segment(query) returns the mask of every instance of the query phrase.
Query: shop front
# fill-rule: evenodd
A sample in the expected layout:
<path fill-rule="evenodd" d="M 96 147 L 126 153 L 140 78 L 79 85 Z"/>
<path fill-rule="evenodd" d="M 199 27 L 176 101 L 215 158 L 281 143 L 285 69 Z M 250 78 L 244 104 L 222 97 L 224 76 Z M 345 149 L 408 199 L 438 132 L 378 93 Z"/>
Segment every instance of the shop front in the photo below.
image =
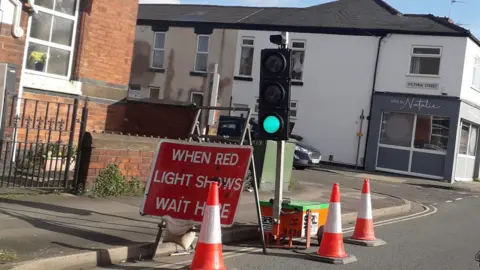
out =
<path fill-rule="evenodd" d="M 453 178 L 457 131 L 457 126 L 459 115 L 460 100 L 456 98 L 443 96 L 426 96 L 389 93 L 381 93 L 377 92 L 374 96 L 371 118 L 371 125 L 367 148 L 365 168 L 371 171 L 375 170 L 441 180 L 450 182 Z"/>
<path fill-rule="evenodd" d="M 478 178 L 479 172 L 479 168 L 478 170 L 480 159 L 475 158 L 478 156 L 478 144 L 480 116 L 480 109 L 474 105 L 463 101 L 460 106 L 460 119 L 458 131 L 458 139 L 457 154 L 455 162 L 455 181 L 471 181 L 476 178 Z"/>

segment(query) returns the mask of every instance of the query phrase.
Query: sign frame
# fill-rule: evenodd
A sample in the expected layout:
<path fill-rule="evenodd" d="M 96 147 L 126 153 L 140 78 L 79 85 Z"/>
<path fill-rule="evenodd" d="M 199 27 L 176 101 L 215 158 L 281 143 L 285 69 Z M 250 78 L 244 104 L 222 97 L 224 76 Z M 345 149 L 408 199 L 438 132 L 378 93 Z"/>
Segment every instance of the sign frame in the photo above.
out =
<path fill-rule="evenodd" d="M 239 148 L 248 149 L 250 153 L 248 159 L 247 168 L 243 177 L 242 185 L 239 196 L 237 205 L 236 205 L 231 224 L 221 224 L 222 227 L 229 227 L 233 226 L 240 202 L 243 194 L 243 190 L 244 182 L 250 168 L 252 160 L 253 151 L 253 147 L 250 145 L 224 144 L 218 143 L 211 143 L 201 142 L 185 141 L 169 139 L 161 139 L 158 143 L 155 152 L 153 160 L 148 179 L 147 178 L 145 189 L 140 206 L 140 215 L 144 216 L 148 216 L 162 218 L 165 216 L 160 216 L 145 214 L 144 211 L 150 189 L 154 176 L 155 171 L 155 167 L 157 163 L 160 152 L 161 147 L 163 143 L 170 143 L 182 145 L 194 145 L 207 147 L 220 148 Z M 200 225 L 203 221 L 198 221 L 182 219 L 173 219 L 185 222 L 189 222 L 192 224 Z M 208 194 L 208 188 L 207 191 Z"/>

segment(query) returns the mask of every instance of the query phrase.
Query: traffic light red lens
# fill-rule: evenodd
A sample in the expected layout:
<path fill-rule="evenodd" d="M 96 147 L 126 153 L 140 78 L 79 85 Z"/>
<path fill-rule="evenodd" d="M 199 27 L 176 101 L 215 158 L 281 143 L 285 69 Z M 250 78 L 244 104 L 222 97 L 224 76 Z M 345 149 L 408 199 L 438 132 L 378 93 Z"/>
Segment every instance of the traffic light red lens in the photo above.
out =
<path fill-rule="evenodd" d="M 283 72 L 286 66 L 286 60 L 283 56 L 283 55 L 277 53 L 273 53 L 264 58 L 264 62 L 263 64 L 268 71 L 268 72 L 273 73 L 278 73 Z"/>

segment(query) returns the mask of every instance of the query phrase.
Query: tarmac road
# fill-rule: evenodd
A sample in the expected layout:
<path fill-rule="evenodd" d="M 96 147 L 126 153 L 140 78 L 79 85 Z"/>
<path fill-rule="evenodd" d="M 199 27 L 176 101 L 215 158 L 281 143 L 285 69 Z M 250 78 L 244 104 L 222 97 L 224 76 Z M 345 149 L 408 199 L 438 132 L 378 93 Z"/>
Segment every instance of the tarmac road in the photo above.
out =
<path fill-rule="evenodd" d="M 476 192 L 466 192 L 435 187 L 431 187 L 427 185 L 422 185 L 422 183 L 428 184 L 428 181 L 421 182 L 420 180 L 418 184 L 411 184 L 374 180 L 370 180 L 371 188 L 371 192 L 378 193 L 382 193 L 392 195 L 415 202 L 434 205 L 438 203 L 448 202 L 448 203 L 476 194 Z M 305 171 L 294 171 L 293 177 L 297 178 L 302 183 L 314 184 L 329 187 L 335 182 L 339 183 L 342 192 L 342 187 L 361 189 L 364 180 L 360 178 L 350 177 L 329 172 L 317 170 L 307 170 Z"/>
<path fill-rule="evenodd" d="M 480 225 L 480 216 L 477 211 L 480 207 L 480 199 L 473 195 L 457 201 L 439 203 L 435 206 L 431 206 L 421 215 L 401 220 L 380 223 L 375 229 L 376 236 L 387 241 L 387 245 L 374 248 L 361 247 L 344 244 L 347 252 L 356 256 L 358 261 L 349 265 L 333 265 L 307 260 L 304 255 L 285 250 L 277 250 L 269 249 L 268 255 L 263 255 L 260 249 L 243 247 L 224 246 L 225 263 L 229 270 L 252 270 L 256 269 L 269 270 L 274 270 L 351 269 L 359 270 L 384 269 L 411 269 L 443 269 L 447 270 L 458 269 L 479 269 L 479 263 L 475 261 L 475 255 L 480 249 L 480 236 L 478 232 Z M 155 262 L 143 262 L 126 264 L 97 269 L 115 269 L 136 270 L 159 269 L 187 269 L 191 261 L 191 256 L 157 258 Z M 317 250 L 318 246 L 314 246 L 307 252 L 313 252 Z M 349 228 L 344 228 L 346 232 Z"/>

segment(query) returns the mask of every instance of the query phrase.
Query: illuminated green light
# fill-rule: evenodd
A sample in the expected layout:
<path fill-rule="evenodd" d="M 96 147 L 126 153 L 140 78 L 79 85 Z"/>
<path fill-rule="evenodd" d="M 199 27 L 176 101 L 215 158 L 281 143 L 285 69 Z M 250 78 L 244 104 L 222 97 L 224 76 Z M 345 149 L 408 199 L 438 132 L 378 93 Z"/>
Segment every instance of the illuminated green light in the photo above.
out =
<path fill-rule="evenodd" d="M 279 130 L 281 125 L 280 120 L 277 116 L 269 116 L 265 118 L 262 124 L 263 124 L 263 129 L 268 133 L 272 134 L 278 131 Z"/>

